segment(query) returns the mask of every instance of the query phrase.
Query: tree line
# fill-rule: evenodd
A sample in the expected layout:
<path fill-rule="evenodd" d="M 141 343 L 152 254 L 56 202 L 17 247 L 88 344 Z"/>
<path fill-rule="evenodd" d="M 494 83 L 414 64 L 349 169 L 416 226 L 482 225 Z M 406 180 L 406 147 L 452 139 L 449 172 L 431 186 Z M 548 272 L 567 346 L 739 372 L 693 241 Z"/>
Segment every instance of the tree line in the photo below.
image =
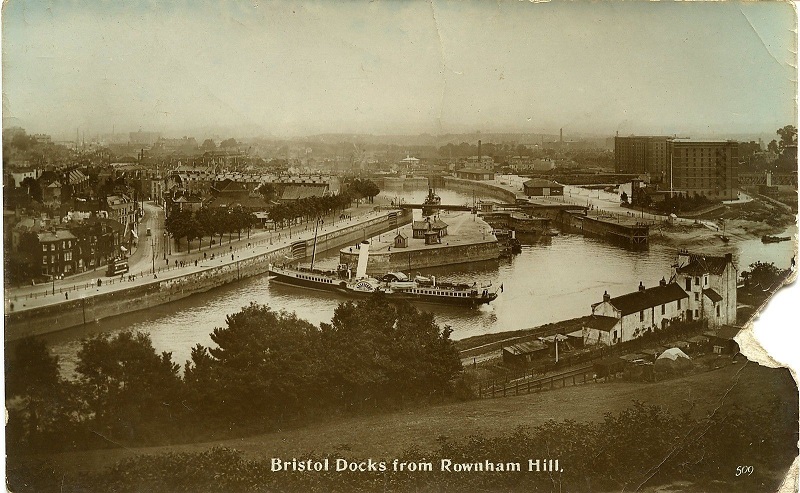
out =
<path fill-rule="evenodd" d="M 77 355 L 76 378 L 62 378 L 58 360 L 38 338 L 20 340 L 6 364 L 8 421 L 7 442 L 10 454 L 150 444 L 213 438 L 271 429 L 319 414 L 395 405 L 410 400 L 452 395 L 463 367 L 450 337 L 450 329 L 437 326 L 431 313 L 421 312 L 406 302 L 395 304 L 378 295 L 365 300 L 339 304 L 330 323 L 317 326 L 288 313 L 253 304 L 227 317 L 226 326 L 214 329 L 211 337 L 215 346 L 196 345 L 183 368 L 172 360 L 171 352 L 156 353 L 148 334 L 127 332 L 96 335 L 84 340 Z"/>
<path fill-rule="evenodd" d="M 201 240 L 198 249 L 202 248 L 202 239 L 207 236 L 212 237 L 218 235 L 220 244 L 224 234 L 229 234 L 229 239 L 235 231 L 240 239 L 241 233 L 246 230 L 249 236 L 251 230 L 258 222 L 256 216 L 251 212 L 239 207 L 233 208 L 216 208 L 204 207 L 196 211 L 186 210 L 173 210 L 165 220 L 165 227 L 171 238 L 177 241 L 186 238 L 187 244 L 196 239 Z M 208 246 L 212 246 L 210 240 Z"/>

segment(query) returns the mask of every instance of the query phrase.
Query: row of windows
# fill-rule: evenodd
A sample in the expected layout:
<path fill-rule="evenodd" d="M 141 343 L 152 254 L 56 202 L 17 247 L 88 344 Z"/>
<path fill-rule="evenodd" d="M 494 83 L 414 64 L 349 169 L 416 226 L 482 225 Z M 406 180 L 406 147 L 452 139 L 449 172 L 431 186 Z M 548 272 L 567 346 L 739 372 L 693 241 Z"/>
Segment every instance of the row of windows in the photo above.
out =
<path fill-rule="evenodd" d="M 63 261 L 71 261 L 73 258 L 72 252 L 66 252 L 63 256 Z M 49 258 L 49 262 L 51 263 L 55 263 L 58 256 L 56 255 L 51 255 Z M 48 263 L 48 257 L 46 256 L 42 256 L 43 264 L 47 264 Z"/>
<path fill-rule="evenodd" d="M 42 251 L 48 251 L 48 244 L 49 246 L 49 251 L 54 251 L 56 247 L 56 242 L 52 243 L 42 245 Z M 72 246 L 72 241 L 70 240 L 65 240 L 61 242 L 61 248 L 71 248 Z"/>
<path fill-rule="evenodd" d="M 435 295 L 457 297 L 465 297 L 469 296 L 469 293 L 463 292 L 439 291 L 440 290 L 412 289 L 411 292 L 417 294 L 422 294 Z"/>
<path fill-rule="evenodd" d="M 662 304 L 661 307 L 661 315 L 665 315 L 666 309 L 666 304 Z M 645 313 L 645 311 L 640 311 L 640 321 L 644 321 Z M 677 299 L 677 309 L 680 310 L 681 308 L 681 301 L 683 301 L 679 299 L 678 301 Z"/>
<path fill-rule="evenodd" d="M 321 278 L 313 276 L 299 274 L 298 273 L 297 278 L 301 279 L 314 281 L 323 283 L 332 284 L 333 282 L 332 280 L 325 278 Z"/>

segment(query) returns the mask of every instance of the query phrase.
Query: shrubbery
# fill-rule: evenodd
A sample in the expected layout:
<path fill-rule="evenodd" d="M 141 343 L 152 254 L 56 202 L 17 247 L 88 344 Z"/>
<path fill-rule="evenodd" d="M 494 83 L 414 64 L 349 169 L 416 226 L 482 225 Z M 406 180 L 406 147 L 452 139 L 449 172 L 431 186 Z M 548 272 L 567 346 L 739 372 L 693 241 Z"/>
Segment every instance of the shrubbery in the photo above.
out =
<path fill-rule="evenodd" d="M 637 491 L 644 487 L 684 481 L 692 482 L 697 491 L 776 491 L 781 473 L 788 467 L 796 453 L 796 410 L 775 400 L 764 408 L 720 408 L 706 419 L 696 420 L 685 414 L 677 416 L 658 407 L 636 403 L 616 415 L 608 414 L 599 422 L 550 421 L 533 429 L 520 429 L 502 436 L 490 438 L 477 436 L 457 441 L 442 440 L 437 450 L 425 454 L 413 447 L 397 458 L 402 461 L 429 462 L 433 464 L 433 472 L 394 472 L 391 467 L 392 457 L 372 458 L 389 464 L 387 472 L 271 472 L 269 458 L 249 461 L 233 449 L 215 448 L 199 454 L 173 453 L 127 459 L 100 473 L 75 476 L 53 474 L 52 467 L 42 464 L 20 467 L 12 463 L 8 469 L 13 491 L 74 491 L 163 492 L 308 491 L 333 492 L 388 491 Z M 443 458 L 455 463 L 496 462 L 519 462 L 523 472 L 442 472 L 439 466 Z M 527 472 L 528 459 L 558 458 L 563 472 Z M 736 464 L 754 465 L 753 475 L 736 477 Z M 37 482 L 24 488 L 24 478 L 33 474 Z M 297 459 L 325 459 L 306 455 Z M 337 456 L 328 456 L 333 465 Z"/>
<path fill-rule="evenodd" d="M 7 428 L 8 448 L 13 453 L 165 443 L 233 435 L 264 430 L 320 412 L 389 405 L 413 399 L 452 394 L 462 366 L 447 329 L 440 329 L 431 314 L 419 311 L 408 303 L 391 304 L 380 294 L 364 301 L 342 303 L 335 311 L 332 322 L 318 327 L 293 315 L 253 304 L 228 317 L 226 327 L 215 329 L 211 336 L 217 347 L 195 346 L 182 378 L 170 353 L 157 354 L 148 335 L 140 333 L 100 334 L 84 341 L 78 354 L 77 381 L 66 381 L 59 375 L 58 362 L 39 341 L 28 339 L 18 344 L 13 362 L 7 367 L 9 423 Z"/>

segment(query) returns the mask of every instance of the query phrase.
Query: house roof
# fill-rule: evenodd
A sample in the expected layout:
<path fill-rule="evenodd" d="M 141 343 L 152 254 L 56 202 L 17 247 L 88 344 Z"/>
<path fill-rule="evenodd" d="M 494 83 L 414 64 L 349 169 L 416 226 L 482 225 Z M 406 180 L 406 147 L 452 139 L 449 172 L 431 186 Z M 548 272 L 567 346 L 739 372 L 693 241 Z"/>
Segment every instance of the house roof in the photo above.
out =
<path fill-rule="evenodd" d="M 394 237 L 396 238 L 400 237 L 401 238 L 406 238 L 408 237 L 401 232 L 398 232 L 396 236 Z"/>
<path fill-rule="evenodd" d="M 610 303 L 621 312 L 623 316 L 684 298 L 688 298 L 687 293 L 676 283 L 672 283 L 662 286 L 660 285 L 655 287 L 631 293 L 610 299 Z"/>
<path fill-rule="evenodd" d="M 527 187 L 563 187 L 563 186 L 553 181 L 544 179 L 533 179 L 526 181 L 523 185 Z"/>
<path fill-rule="evenodd" d="M 67 230 L 56 230 L 55 232 L 49 231 L 40 233 L 37 235 L 40 242 L 50 242 L 55 241 L 73 239 L 77 239 L 72 233 Z"/>
<path fill-rule="evenodd" d="M 507 351 L 513 355 L 521 355 L 528 354 L 545 349 L 547 346 L 543 343 L 539 341 L 532 341 L 526 342 L 503 347 L 503 351 Z"/>
<path fill-rule="evenodd" d="M 685 265 L 677 268 L 677 273 L 682 274 L 695 275 L 710 274 L 719 275 L 723 273 L 730 259 L 723 257 L 689 254 L 689 262 Z"/>
<path fill-rule="evenodd" d="M 493 170 L 479 169 L 468 168 L 464 168 L 456 171 L 457 172 L 467 173 L 478 174 L 494 174 Z"/>
<path fill-rule="evenodd" d="M 413 221 L 412 224 L 412 229 L 414 230 L 418 230 L 422 229 L 423 230 L 427 230 L 430 223 L 426 221 Z"/>
<path fill-rule="evenodd" d="M 617 318 L 598 315 L 592 315 L 584 318 L 583 324 L 585 327 L 603 331 L 609 331 L 617 324 L 618 320 Z"/>
<path fill-rule="evenodd" d="M 703 292 L 705 296 L 709 298 L 713 303 L 717 303 L 723 299 L 722 296 L 712 289 L 705 289 Z"/>
<path fill-rule="evenodd" d="M 431 223 L 433 229 L 443 229 L 448 227 L 448 224 L 443 221 L 439 220 L 441 219 L 436 219 Z"/>
<path fill-rule="evenodd" d="M 175 203 L 198 203 L 202 202 L 202 200 L 196 197 L 188 197 L 182 196 L 172 201 Z"/>
<path fill-rule="evenodd" d="M 239 206 L 250 209 L 264 209 L 267 207 L 267 203 L 260 197 L 253 197 L 221 196 L 212 198 L 208 201 L 207 205 L 215 207 L 230 207 L 228 208 Z"/>
<path fill-rule="evenodd" d="M 295 186 L 294 185 L 285 187 L 281 196 L 281 200 L 298 200 L 313 197 L 322 197 L 324 194 L 324 187 L 316 186 Z"/>

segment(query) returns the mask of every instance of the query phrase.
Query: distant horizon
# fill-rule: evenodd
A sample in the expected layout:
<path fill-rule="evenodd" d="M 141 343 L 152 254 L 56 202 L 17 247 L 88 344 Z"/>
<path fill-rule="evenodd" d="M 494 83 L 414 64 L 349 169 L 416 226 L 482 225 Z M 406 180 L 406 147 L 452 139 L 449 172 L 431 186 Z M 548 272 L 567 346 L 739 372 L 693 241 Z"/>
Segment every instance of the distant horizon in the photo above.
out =
<path fill-rule="evenodd" d="M 787 2 L 506 2 L 451 2 L 355 1 L 336 4 L 315 1 L 229 2 L 155 3 L 139 0 L 116 4 L 92 2 L 46 3 L 18 0 L 3 7 L 3 126 L 14 124 L 36 133 L 64 136 L 106 134 L 113 127 L 156 131 L 168 135 L 226 130 L 242 136 L 265 135 L 283 139 L 328 133 L 392 135 L 500 133 L 594 134 L 761 135 L 797 121 L 797 48 L 795 8 Z"/>
<path fill-rule="evenodd" d="M 101 131 L 90 133 L 80 133 L 80 140 L 90 141 L 99 138 L 114 136 L 128 137 L 131 133 L 142 132 L 152 132 L 159 133 L 161 138 L 169 139 L 194 138 L 200 143 L 207 138 L 226 139 L 231 138 L 244 140 L 261 139 L 283 141 L 288 141 L 332 136 L 355 139 L 368 137 L 372 139 L 395 139 L 429 137 L 436 139 L 451 136 L 455 137 L 466 136 L 474 137 L 475 143 L 483 136 L 484 143 L 492 142 L 484 139 L 499 135 L 511 137 L 541 136 L 559 139 L 559 129 L 552 131 L 507 131 L 477 130 L 458 132 L 431 133 L 427 132 L 415 133 L 324 132 L 286 136 L 251 133 L 237 135 L 235 131 L 226 131 L 222 129 L 211 131 L 199 129 L 171 132 L 165 132 L 148 128 L 138 128 L 134 130 Z M 772 139 L 779 140 L 776 131 L 752 132 L 722 132 L 689 134 L 674 132 L 643 132 L 619 133 L 618 137 L 636 136 L 670 136 L 685 137 L 698 140 L 705 139 L 712 139 L 746 141 L 757 141 L 760 137 L 765 145 Z M 31 130 L 15 122 L 3 125 L 3 131 L 12 128 L 22 128 L 28 134 L 47 134 L 56 142 L 76 142 L 76 135 L 60 135 L 43 130 Z M 581 132 L 572 134 L 564 132 L 564 140 L 593 140 L 614 138 L 616 134 Z M 785 125 L 796 125 L 795 121 Z"/>

